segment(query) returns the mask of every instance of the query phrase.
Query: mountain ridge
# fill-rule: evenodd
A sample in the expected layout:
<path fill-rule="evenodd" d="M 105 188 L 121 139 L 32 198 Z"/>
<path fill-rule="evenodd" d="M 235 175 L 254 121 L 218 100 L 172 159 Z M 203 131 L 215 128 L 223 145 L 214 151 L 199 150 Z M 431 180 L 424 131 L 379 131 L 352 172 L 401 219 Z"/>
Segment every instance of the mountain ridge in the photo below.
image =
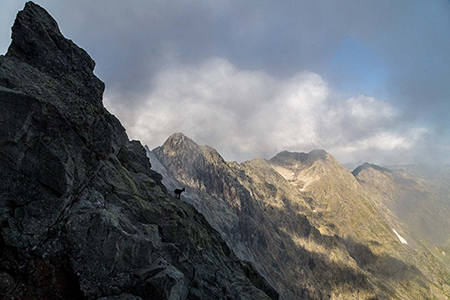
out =
<path fill-rule="evenodd" d="M 445 183 L 448 174 L 445 174 L 445 170 L 439 170 L 435 168 L 427 169 L 417 166 L 394 166 L 387 168 L 371 165 L 368 167 L 362 168 L 355 174 L 355 178 L 372 194 L 380 198 L 379 202 L 386 206 L 387 209 L 391 210 L 421 238 L 427 241 L 433 245 L 444 246 L 449 237 L 445 229 L 450 225 L 446 217 L 450 210 L 450 202 L 447 198 L 448 192 Z"/>
<path fill-rule="evenodd" d="M 160 147 L 155 148 L 155 152 L 147 155 L 160 161 L 175 184 L 186 187 L 185 201 L 192 203 L 223 236 L 241 259 L 250 260 L 278 289 L 285 299 L 296 299 L 300 297 L 315 299 L 346 299 L 352 296 L 351 289 L 360 291 L 359 296 L 397 299 L 422 298 L 432 291 L 437 295 L 443 293 L 435 285 L 437 281 L 429 282 L 423 274 L 430 274 L 424 267 L 417 268 L 418 260 L 424 258 L 414 252 L 414 248 L 404 248 L 392 228 L 392 224 L 403 235 L 400 223 L 388 223 L 377 211 L 356 178 L 330 155 L 323 151 L 314 151 L 312 156 L 281 151 L 276 160 L 256 159 L 240 163 L 226 161 L 222 159 L 209 160 L 201 150 L 195 153 L 173 151 L 167 142 Z M 346 280 L 347 288 L 341 286 L 333 275 L 317 271 L 327 264 L 340 273 L 349 275 Z M 297 175 L 314 178 L 306 185 L 298 180 Z M 283 262 L 299 266 L 294 270 L 288 270 L 282 267 Z M 234 196 L 238 190 L 240 204 L 236 205 Z M 301 278 L 304 283 L 292 282 L 293 278 Z M 429 261 L 433 268 L 441 268 L 435 262 Z M 334 258 L 334 263 L 330 265 L 329 254 Z M 286 172 L 279 172 L 282 165 Z M 205 146 L 196 146 L 197 151 Z M 405 290 L 404 283 L 411 287 Z M 163 153 L 172 153 L 168 157 Z M 302 290 L 302 294 L 294 293 Z M 305 267 L 304 258 L 308 263 Z"/>
<path fill-rule="evenodd" d="M 382 172 L 386 172 L 390 173 L 392 172 L 390 169 L 373 164 L 366 162 L 365 163 L 359 166 L 355 169 L 352 172 L 353 176 L 357 177 L 358 174 L 362 171 L 368 168 L 372 168 L 378 171 Z"/>
<path fill-rule="evenodd" d="M 414 236 L 392 215 L 378 211 L 386 198 L 372 198 L 368 189 L 330 155 L 321 151 L 300 155 L 285 152 L 272 162 L 260 159 L 239 163 L 225 161 L 217 151 L 208 146 L 200 146 L 179 132 L 148 156 L 159 161 L 150 163 L 140 141 L 129 141 L 121 123 L 102 106 L 104 85 L 93 73 L 95 63 L 85 51 L 63 37 L 55 20 L 40 6 L 28 1 L 23 11 L 19 12 L 13 27 L 13 40 L 7 54 L 0 57 L 0 102 L 5 109 L 0 111 L 0 297 L 10 299 L 228 299 L 408 299 L 445 298 L 450 296 L 450 276 L 435 258 L 435 253 L 419 241 L 412 243 Z M 193 204 L 186 203 L 170 195 L 165 184 L 187 186 L 181 198 Z M 425 182 L 401 176 L 400 184 L 422 189 Z M 402 245 L 392 227 L 409 242 Z M 155 171 L 162 168 L 165 178 Z"/>
<path fill-rule="evenodd" d="M 13 40 L 7 54 L 0 57 L 0 102 L 3 108 L 0 114 L 0 299 L 187 299 L 279 299 L 278 292 L 248 263 L 240 261 L 219 235 L 192 206 L 169 195 L 160 175 L 153 170 L 140 141 L 129 141 L 124 128 L 117 119 L 103 107 L 102 100 L 104 85 L 93 73 L 95 64 L 86 52 L 62 35 L 55 20 L 42 7 L 28 1 L 23 10 L 18 13 L 12 31 Z"/>

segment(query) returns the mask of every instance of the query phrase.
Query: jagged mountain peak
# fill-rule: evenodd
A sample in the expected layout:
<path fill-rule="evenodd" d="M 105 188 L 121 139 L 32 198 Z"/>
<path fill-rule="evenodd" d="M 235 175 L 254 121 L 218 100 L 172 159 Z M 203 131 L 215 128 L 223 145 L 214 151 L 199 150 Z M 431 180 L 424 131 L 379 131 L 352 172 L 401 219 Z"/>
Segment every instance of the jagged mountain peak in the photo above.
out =
<path fill-rule="evenodd" d="M 295 152 L 283 151 L 279 153 L 269 160 L 270 163 L 279 165 L 284 166 L 289 166 L 300 163 L 303 164 L 311 164 L 318 160 L 326 160 L 329 155 L 325 150 L 320 149 L 318 150 L 313 150 L 308 153 L 300 152 Z"/>
<path fill-rule="evenodd" d="M 388 173 L 392 173 L 392 171 L 390 169 L 373 164 L 366 162 L 365 163 L 359 166 L 354 170 L 353 169 L 352 173 L 355 177 L 362 171 L 370 168 L 381 172 Z"/>
<path fill-rule="evenodd" d="M 290 181 L 295 181 L 304 182 L 299 185 L 304 187 L 315 181 L 336 178 L 346 178 L 346 181 L 356 181 L 351 174 L 332 155 L 323 150 L 314 150 L 308 153 L 303 153 L 283 151 L 271 159 L 269 161 L 273 168 L 279 172 L 286 179 Z"/>
<path fill-rule="evenodd" d="M 225 161 L 221 155 L 213 148 L 207 145 L 201 146 L 185 135 L 180 132 L 179 133 L 175 133 L 168 137 L 162 146 L 154 148 L 153 153 L 162 153 L 170 157 L 181 157 L 185 158 L 190 161 L 192 161 L 196 158 L 201 157 L 207 161 L 214 163 L 225 163 Z"/>
<path fill-rule="evenodd" d="M 30 1 L 25 4 L 24 9 L 18 13 L 12 29 L 12 41 L 8 49 L 6 56 L 15 57 L 20 57 L 42 67 L 48 67 L 50 62 L 42 61 L 42 57 L 47 56 L 61 59 L 63 55 L 68 59 L 77 64 L 71 67 L 76 68 L 85 68 L 91 71 L 94 71 L 95 63 L 86 51 L 75 45 L 72 41 L 65 38 L 62 34 L 57 23 L 49 13 L 42 7 Z M 55 68 L 60 67 L 65 62 L 63 58 Z"/>
<path fill-rule="evenodd" d="M 31 1 L 27 2 L 23 10 L 19 12 L 12 28 L 12 41 L 5 57 L 15 58 L 28 65 L 63 83 L 67 89 L 76 93 L 81 97 L 95 105 L 101 106 L 102 96 L 104 89 L 104 83 L 93 74 L 95 63 L 86 51 L 82 49 L 70 40 L 65 38 L 62 34 L 57 23 L 45 9 Z"/>
<path fill-rule="evenodd" d="M 165 141 L 163 145 L 156 148 L 154 149 L 160 149 L 167 152 L 168 151 L 193 151 L 198 151 L 201 147 L 191 139 L 182 133 L 180 131 L 179 133 L 175 133 L 168 137 L 166 141 Z"/>
<path fill-rule="evenodd" d="M 181 132 L 176 132 L 178 133 L 174 133 L 167 138 L 166 142 L 171 141 L 184 142 L 188 142 L 196 144 L 194 141 Z"/>

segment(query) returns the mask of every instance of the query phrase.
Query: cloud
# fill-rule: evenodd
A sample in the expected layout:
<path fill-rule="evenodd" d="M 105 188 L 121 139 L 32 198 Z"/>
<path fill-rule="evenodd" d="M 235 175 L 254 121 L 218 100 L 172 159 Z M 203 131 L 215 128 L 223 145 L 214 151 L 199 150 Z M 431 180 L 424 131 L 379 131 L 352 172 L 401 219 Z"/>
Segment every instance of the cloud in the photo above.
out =
<path fill-rule="evenodd" d="M 259 157 L 268 158 L 282 150 L 305 151 L 321 148 L 328 150 L 342 161 L 351 160 L 364 153 L 381 154 L 385 160 L 390 160 L 389 153 L 398 153 L 410 150 L 426 132 L 426 129 L 415 128 L 403 130 L 399 114 L 393 106 L 380 100 L 362 95 L 340 100 L 321 76 L 311 72 L 299 72 L 286 79 L 275 78 L 263 71 L 245 70 L 239 69 L 223 58 L 213 57 L 197 65 L 182 65 L 176 64 L 162 71 L 155 76 L 152 86 L 139 102 L 145 104 L 125 110 L 127 100 L 113 101 L 114 97 L 119 98 L 125 96 L 112 92 L 107 94 L 106 104 L 124 123 L 131 138 L 138 139 L 152 147 L 160 145 L 172 133 L 181 131 L 201 144 L 206 143 L 215 148 L 227 159 L 236 160 L 244 160 Z"/>
<path fill-rule="evenodd" d="M 227 158 L 244 159 L 260 156 L 267 157 L 284 148 L 301 151 L 322 147 L 343 161 L 354 160 L 418 162 L 425 157 L 449 163 L 450 127 L 450 91 L 447 87 L 450 76 L 450 38 L 449 2 L 444 0 L 430 1 L 410 0 L 388 1 L 273 1 L 156 1 L 138 0 L 127 2 L 117 0 L 101 1 L 74 1 L 40 0 L 39 4 L 46 8 L 57 20 L 63 33 L 86 50 L 97 62 L 96 73 L 107 85 L 107 106 L 112 108 L 127 127 L 131 137 L 144 136 L 143 141 L 151 145 L 161 144 L 172 131 L 183 131 L 199 141 L 218 148 Z M 16 12 L 23 7 L 25 0 L 0 0 L 0 47 L 5 51 L 10 41 L 10 29 Z M 157 124 L 137 126 L 137 122 L 145 123 L 154 120 L 167 127 L 158 131 Z M 159 114 L 144 117 L 149 107 Z M 151 101 L 167 101 L 168 107 Z M 416 137 L 419 128 L 427 129 Z M 184 110 L 181 115 L 174 107 Z M 188 89 L 182 93 L 182 84 Z"/>

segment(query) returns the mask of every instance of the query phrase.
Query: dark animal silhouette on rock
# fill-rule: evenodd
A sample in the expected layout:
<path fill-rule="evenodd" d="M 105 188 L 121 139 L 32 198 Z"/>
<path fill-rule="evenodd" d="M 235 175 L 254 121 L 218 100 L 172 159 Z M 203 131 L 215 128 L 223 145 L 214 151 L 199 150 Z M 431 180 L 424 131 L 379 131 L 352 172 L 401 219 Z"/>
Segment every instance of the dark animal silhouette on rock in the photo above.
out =
<path fill-rule="evenodd" d="M 181 195 L 181 193 L 185 191 L 185 188 L 181 189 L 176 189 L 174 190 L 174 194 L 176 198 L 180 199 Z"/>

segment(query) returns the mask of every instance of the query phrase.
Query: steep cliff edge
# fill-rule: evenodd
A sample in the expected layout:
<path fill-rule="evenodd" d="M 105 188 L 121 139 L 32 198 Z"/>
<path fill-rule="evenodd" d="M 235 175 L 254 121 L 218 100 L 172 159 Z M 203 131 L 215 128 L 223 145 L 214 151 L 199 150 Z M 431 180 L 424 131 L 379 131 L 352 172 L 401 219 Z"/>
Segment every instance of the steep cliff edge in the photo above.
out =
<path fill-rule="evenodd" d="M 129 141 L 121 123 L 102 106 L 102 94 L 105 86 L 93 73 L 95 63 L 86 52 L 62 36 L 55 20 L 42 8 L 29 1 L 23 10 L 18 14 L 12 30 L 12 43 L 6 55 L 0 57 L 0 190 L 0 298 L 5 299 L 267 299 L 278 299 L 278 294 L 250 265 L 240 262 L 219 235 L 192 206 L 170 197 L 161 181 L 161 176 L 152 170 L 142 145 L 136 141 Z"/>

